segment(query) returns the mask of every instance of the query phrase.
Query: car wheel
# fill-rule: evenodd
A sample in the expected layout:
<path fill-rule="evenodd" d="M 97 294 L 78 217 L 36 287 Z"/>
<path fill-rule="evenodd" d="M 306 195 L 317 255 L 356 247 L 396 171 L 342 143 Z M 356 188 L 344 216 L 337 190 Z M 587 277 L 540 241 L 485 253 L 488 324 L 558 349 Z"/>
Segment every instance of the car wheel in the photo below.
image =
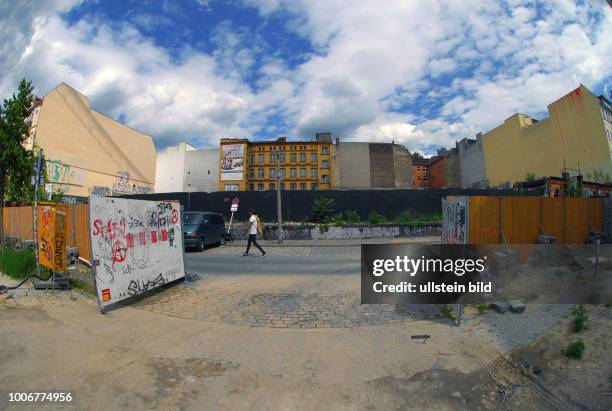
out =
<path fill-rule="evenodd" d="M 201 237 L 200 242 L 198 246 L 198 251 L 203 252 L 205 249 L 205 245 L 203 237 L 202 239 Z"/>

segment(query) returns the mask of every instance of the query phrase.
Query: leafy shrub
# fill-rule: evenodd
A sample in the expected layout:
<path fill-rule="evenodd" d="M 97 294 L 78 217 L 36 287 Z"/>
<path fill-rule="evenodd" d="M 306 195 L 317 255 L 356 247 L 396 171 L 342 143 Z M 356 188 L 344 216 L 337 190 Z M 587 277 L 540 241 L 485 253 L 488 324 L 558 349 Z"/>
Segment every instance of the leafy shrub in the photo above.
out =
<path fill-rule="evenodd" d="M 485 314 L 490 308 L 490 304 L 477 304 L 476 307 L 481 315 Z"/>
<path fill-rule="evenodd" d="M 335 200 L 330 198 L 320 197 L 313 202 L 312 211 L 311 211 L 314 222 L 323 223 L 328 223 L 332 217 L 335 205 Z"/>
<path fill-rule="evenodd" d="M 452 306 L 450 305 L 445 305 L 445 306 L 441 308 L 441 311 L 444 316 L 454 321 L 456 320 L 456 315 L 454 310 Z"/>
<path fill-rule="evenodd" d="M 325 232 L 329 231 L 329 225 L 325 224 L 320 224 L 319 227 L 320 232 L 323 233 L 327 233 Z"/>
<path fill-rule="evenodd" d="M 342 227 L 340 226 L 344 225 L 343 214 L 341 213 L 339 213 L 335 215 L 333 219 L 334 225 L 337 227 Z"/>
<path fill-rule="evenodd" d="M 581 303 L 574 311 L 575 318 L 574 319 L 574 332 L 580 332 L 586 329 L 586 325 L 588 320 L 588 315 L 585 306 Z"/>
<path fill-rule="evenodd" d="M 387 221 L 386 217 L 382 215 L 377 213 L 376 211 L 372 211 L 368 217 L 368 222 L 371 224 L 377 224 L 386 223 Z"/>
<path fill-rule="evenodd" d="M 398 224 L 410 224 L 415 222 L 419 219 L 418 218 L 416 214 L 409 210 L 407 210 L 398 215 L 393 221 Z"/>
<path fill-rule="evenodd" d="M 8 248 L 0 249 L 0 272 L 1 272 L 14 278 L 23 278 L 35 272 L 35 256 L 33 251 L 28 249 L 18 250 Z"/>
<path fill-rule="evenodd" d="M 358 213 L 354 210 L 345 210 L 344 213 L 345 220 L 347 224 L 357 224 L 361 222 L 361 219 Z"/>
<path fill-rule="evenodd" d="M 581 359 L 586 348 L 585 343 L 581 340 L 577 341 L 569 344 L 565 352 L 566 356 L 573 359 L 579 360 Z"/>

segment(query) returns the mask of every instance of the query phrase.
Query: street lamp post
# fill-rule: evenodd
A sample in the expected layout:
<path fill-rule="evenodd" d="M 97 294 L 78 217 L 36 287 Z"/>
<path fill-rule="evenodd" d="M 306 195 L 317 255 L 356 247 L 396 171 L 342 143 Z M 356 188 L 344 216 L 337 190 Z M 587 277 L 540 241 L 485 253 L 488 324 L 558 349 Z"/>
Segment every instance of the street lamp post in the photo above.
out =
<path fill-rule="evenodd" d="M 280 184 L 281 180 L 280 175 L 280 170 L 279 166 L 280 162 L 280 153 L 276 152 L 276 178 L 277 200 L 277 218 L 278 224 L 277 239 L 279 244 L 283 242 L 282 220 L 281 201 L 281 191 Z"/>

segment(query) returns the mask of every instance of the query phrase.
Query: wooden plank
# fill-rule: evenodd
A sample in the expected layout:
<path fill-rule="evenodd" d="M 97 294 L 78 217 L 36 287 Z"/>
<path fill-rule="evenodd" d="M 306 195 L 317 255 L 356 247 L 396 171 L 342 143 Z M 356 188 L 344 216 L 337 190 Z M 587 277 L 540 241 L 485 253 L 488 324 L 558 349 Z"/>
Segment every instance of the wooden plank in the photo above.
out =
<path fill-rule="evenodd" d="M 504 197 L 502 200 L 502 221 L 505 238 L 508 244 L 534 244 L 540 229 L 540 197 L 517 197 Z"/>
<path fill-rule="evenodd" d="M 470 232 L 469 239 L 469 244 L 494 244 L 498 243 L 499 237 L 499 201 L 498 197 L 486 196 L 470 196 L 469 201 L 469 213 L 468 228 Z"/>

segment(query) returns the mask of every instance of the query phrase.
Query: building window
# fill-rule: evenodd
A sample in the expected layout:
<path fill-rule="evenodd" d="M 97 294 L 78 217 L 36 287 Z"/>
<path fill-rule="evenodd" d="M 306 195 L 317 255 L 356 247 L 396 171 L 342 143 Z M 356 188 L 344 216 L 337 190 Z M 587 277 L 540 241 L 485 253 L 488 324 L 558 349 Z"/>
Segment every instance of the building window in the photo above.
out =
<path fill-rule="evenodd" d="M 306 162 L 306 153 L 300 153 L 300 162 Z"/>
<path fill-rule="evenodd" d="M 269 189 L 271 190 L 275 190 L 276 188 L 276 187 L 275 183 L 270 183 L 269 185 Z"/>
<path fill-rule="evenodd" d="M 298 160 L 297 159 L 296 153 L 291 153 L 290 156 L 290 162 L 294 163 Z"/>
<path fill-rule="evenodd" d="M 306 178 L 307 176 L 307 169 L 305 168 L 301 168 L 300 171 L 300 177 L 302 178 Z"/>
<path fill-rule="evenodd" d="M 272 178 L 276 178 L 276 169 L 274 168 L 270 168 L 269 171 L 269 177 Z"/>
<path fill-rule="evenodd" d="M 252 191 L 254 191 L 254 184 L 250 184 L 249 186 L 249 190 Z"/>
<path fill-rule="evenodd" d="M 258 156 L 258 162 L 261 164 L 265 163 L 264 162 L 264 154 L 260 153 Z"/>
<path fill-rule="evenodd" d="M 316 191 L 317 189 L 317 185 L 316 183 L 312 183 L 311 186 L 311 190 Z"/>
<path fill-rule="evenodd" d="M 329 176 L 327 175 L 323 175 L 322 178 L 322 183 L 324 184 L 328 184 L 329 182 Z"/>
<path fill-rule="evenodd" d="M 306 185 L 307 187 L 306 183 L 301 183 L 300 186 L 300 190 L 305 191 L 306 189 Z"/>
<path fill-rule="evenodd" d="M 329 161 L 327 160 L 323 160 L 321 164 L 321 167 L 324 168 L 329 168 Z"/>
<path fill-rule="evenodd" d="M 420 172 L 421 172 L 421 167 L 419 166 L 417 166 L 417 171 Z"/>
<path fill-rule="evenodd" d="M 329 154 L 329 149 L 326 145 L 325 147 L 322 147 L 322 154 L 326 155 Z"/>
<path fill-rule="evenodd" d="M 283 190 L 285 190 L 285 183 L 281 183 L 280 185 L 280 189 Z"/>
<path fill-rule="evenodd" d="M 317 170 L 316 168 L 312 168 L 311 171 L 311 176 L 312 178 L 316 178 L 317 176 Z"/>
<path fill-rule="evenodd" d="M 260 183 L 258 185 L 258 191 L 263 191 L 264 189 L 264 184 Z"/>
<path fill-rule="evenodd" d="M 317 153 L 311 153 L 311 161 L 316 162 L 317 160 Z"/>
<path fill-rule="evenodd" d="M 417 179 L 419 181 L 423 180 L 422 179 L 421 176 L 418 176 Z"/>
<path fill-rule="evenodd" d="M 263 168 L 259 168 L 258 171 L 258 178 L 264 178 L 264 170 Z"/>
<path fill-rule="evenodd" d="M 272 151 L 274 152 L 270 152 L 270 157 L 269 155 L 270 161 L 269 159 L 270 163 L 276 163 L 276 152 Z"/>
<path fill-rule="evenodd" d="M 279 176 L 281 179 L 285 177 L 285 168 L 279 168 Z"/>
<path fill-rule="evenodd" d="M 295 168 L 291 168 L 290 171 L 290 177 L 292 178 L 296 178 L 297 176 L 297 169 Z"/>
<path fill-rule="evenodd" d="M 251 168 L 249 170 L 249 176 L 250 178 L 254 178 L 255 174 L 254 170 L 255 169 Z"/>
<path fill-rule="evenodd" d="M 255 163 L 255 156 L 256 155 L 252 154 L 250 156 L 250 162 L 251 164 Z"/>
<path fill-rule="evenodd" d="M 290 185 L 290 189 L 292 190 L 296 190 L 296 183 L 291 183 Z"/>
<path fill-rule="evenodd" d="M 423 179 L 424 182 L 427 182 L 428 181 L 428 177 L 426 176 L 424 176 Z"/>
<path fill-rule="evenodd" d="M 284 153 L 280 153 L 279 157 L 279 161 L 282 163 L 286 162 L 285 161 L 285 153 L 283 152 Z"/>

